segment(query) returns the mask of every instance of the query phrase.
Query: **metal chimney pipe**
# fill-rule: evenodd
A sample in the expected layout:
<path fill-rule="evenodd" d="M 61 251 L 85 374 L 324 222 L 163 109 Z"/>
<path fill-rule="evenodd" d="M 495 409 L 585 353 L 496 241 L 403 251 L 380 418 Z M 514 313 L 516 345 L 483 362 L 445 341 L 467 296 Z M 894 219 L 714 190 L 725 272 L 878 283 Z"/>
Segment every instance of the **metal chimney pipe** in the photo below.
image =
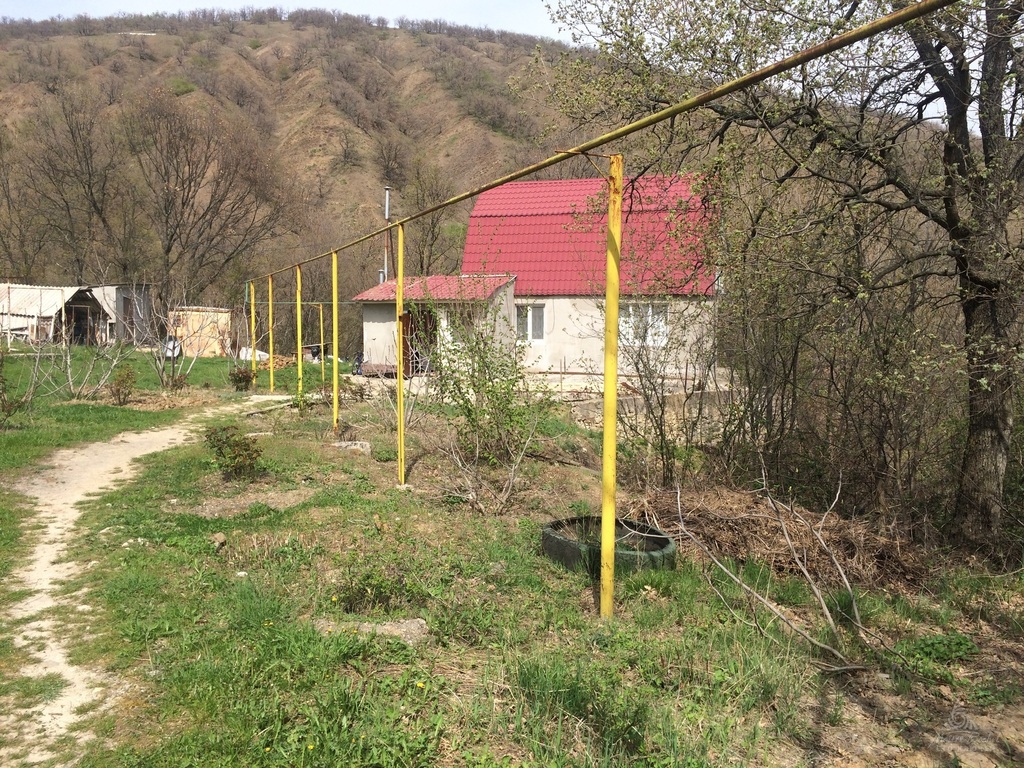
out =
<path fill-rule="evenodd" d="M 388 279 L 388 268 L 390 253 L 390 229 L 385 234 L 384 265 L 382 283 Z M 384 189 L 385 195 L 385 219 L 387 224 L 390 225 L 390 194 L 391 188 L 386 185 Z"/>

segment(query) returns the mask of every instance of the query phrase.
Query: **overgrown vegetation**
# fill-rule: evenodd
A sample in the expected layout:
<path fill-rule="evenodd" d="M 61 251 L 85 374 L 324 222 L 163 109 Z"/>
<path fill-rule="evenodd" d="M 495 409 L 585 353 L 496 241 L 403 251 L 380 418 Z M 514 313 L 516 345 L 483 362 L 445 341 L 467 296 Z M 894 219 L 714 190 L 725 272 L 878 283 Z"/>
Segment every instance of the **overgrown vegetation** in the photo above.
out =
<path fill-rule="evenodd" d="M 113 380 L 109 383 L 108 387 L 111 397 L 116 405 L 124 406 L 128 403 L 135 392 L 137 381 L 137 376 L 134 368 L 129 364 L 122 364 L 116 371 Z"/>
<path fill-rule="evenodd" d="M 719 387 L 733 398 L 720 448 L 724 470 L 744 482 L 760 475 L 762 458 L 779 487 L 798 489 L 807 503 L 824 504 L 842 480 L 842 512 L 868 517 L 923 541 L 938 536 L 1012 566 L 1020 563 L 1024 546 L 1020 515 L 1008 506 L 1008 479 L 1020 472 L 1013 425 L 1019 421 L 1021 233 L 1017 224 L 1024 206 L 1024 141 L 1018 129 L 1024 94 L 1015 40 L 1022 34 L 1022 17 L 997 0 L 955 4 L 836 52 L 709 104 L 666 130 L 637 134 L 631 164 L 656 172 L 685 172 L 707 184 L 702 196 L 719 215 L 717 233 L 708 239 L 704 261 L 723 277 L 716 310 Z M 783 3 L 768 8 L 731 0 L 707 6 L 609 0 L 593 3 L 555 2 L 554 15 L 594 50 L 588 58 L 537 56 L 536 85 L 567 118 L 593 127 L 630 122 L 659 105 L 739 77 L 892 11 L 888 2 Z"/>
<path fill-rule="evenodd" d="M 6 371 L 6 359 L 9 352 L 0 347 L 0 430 L 3 430 L 15 414 L 27 407 L 31 400 L 32 394 L 32 386 L 26 387 L 24 391 L 19 394 L 15 394 L 14 387 L 8 383 Z"/>
<path fill-rule="evenodd" d="M 247 391 L 252 388 L 257 378 L 257 372 L 247 365 L 237 364 L 232 366 L 228 374 L 228 378 L 236 391 L 243 392 Z"/>
<path fill-rule="evenodd" d="M 530 386 L 524 362 L 524 351 L 500 317 L 483 306 L 468 308 L 429 308 L 440 323 L 441 341 L 435 341 L 430 357 L 431 379 L 427 408 L 447 425 L 438 450 L 450 458 L 452 466 L 450 493 L 481 511 L 504 511 L 522 485 L 521 471 L 526 456 L 535 444 L 538 427 L 553 409 L 553 402 L 542 388 Z"/>

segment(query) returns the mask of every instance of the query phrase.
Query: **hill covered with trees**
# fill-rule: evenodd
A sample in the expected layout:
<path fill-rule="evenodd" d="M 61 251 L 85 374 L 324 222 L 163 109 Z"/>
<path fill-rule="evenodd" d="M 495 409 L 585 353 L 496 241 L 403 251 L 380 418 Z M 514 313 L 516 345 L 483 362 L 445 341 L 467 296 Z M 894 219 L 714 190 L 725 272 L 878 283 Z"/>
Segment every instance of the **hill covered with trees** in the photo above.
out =
<path fill-rule="evenodd" d="M 248 10 L 37 21 L 1 20 L 0 29 L 0 276 L 8 280 L 58 283 L 151 282 L 165 302 L 237 303 L 245 277 L 319 254 L 383 225 L 383 186 L 392 187 L 392 216 L 409 214 L 543 157 L 560 142 L 555 113 L 511 87 L 539 47 L 551 57 L 568 49 L 554 41 L 433 21 L 390 20 L 318 10 Z M 409 226 L 407 250 L 411 273 L 457 270 L 469 205 L 441 212 Z M 344 259 L 343 294 L 352 295 L 375 282 L 384 246 L 370 242 Z"/>

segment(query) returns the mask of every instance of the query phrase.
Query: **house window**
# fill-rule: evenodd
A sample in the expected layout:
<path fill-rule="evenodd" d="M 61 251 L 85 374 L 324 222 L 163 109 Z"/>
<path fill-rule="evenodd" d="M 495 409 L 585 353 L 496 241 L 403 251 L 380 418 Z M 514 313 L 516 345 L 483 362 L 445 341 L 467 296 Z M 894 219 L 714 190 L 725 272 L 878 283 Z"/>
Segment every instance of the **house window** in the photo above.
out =
<path fill-rule="evenodd" d="M 467 305 L 457 305 L 446 309 L 446 320 L 450 334 L 465 335 L 472 332 L 474 325 L 474 313 L 472 308 Z"/>
<path fill-rule="evenodd" d="M 644 346 L 665 346 L 668 342 L 669 333 L 668 326 L 668 305 L 664 303 L 623 303 L 620 308 L 620 340 L 622 345 L 635 347 Z"/>
<path fill-rule="evenodd" d="M 544 304 L 532 304 L 530 305 L 518 305 L 516 309 L 517 337 L 521 340 L 542 340 L 544 336 Z"/>

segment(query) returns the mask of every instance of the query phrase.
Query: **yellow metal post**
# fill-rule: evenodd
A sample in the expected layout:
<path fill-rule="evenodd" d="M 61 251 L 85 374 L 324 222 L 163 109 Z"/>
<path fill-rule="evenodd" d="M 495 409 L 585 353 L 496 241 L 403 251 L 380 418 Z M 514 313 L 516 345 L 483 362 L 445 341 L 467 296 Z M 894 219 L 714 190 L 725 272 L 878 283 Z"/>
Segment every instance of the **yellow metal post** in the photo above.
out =
<path fill-rule="evenodd" d="M 296 333 L 297 355 L 297 385 L 296 390 L 300 403 L 303 392 L 303 370 L 302 319 L 302 270 L 301 265 L 296 265 L 295 269 L 296 287 L 295 291 L 296 313 Z"/>
<path fill-rule="evenodd" d="M 615 539 L 616 499 L 616 449 L 618 328 L 619 312 L 619 274 L 621 235 L 621 214 L 623 187 L 623 159 L 621 155 L 612 155 L 610 159 L 606 271 L 606 307 L 604 345 L 604 383 L 601 557 L 601 586 L 600 613 L 603 618 L 610 618 L 613 613 Z"/>
<path fill-rule="evenodd" d="M 397 240 L 396 311 L 397 335 L 397 372 L 396 377 L 397 385 L 396 408 L 397 413 L 398 469 L 398 485 L 405 485 L 405 441 L 404 418 L 404 345 L 402 322 L 404 298 L 404 226 L 400 224 L 397 228 L 398 235 Z"/>
<path fill-rule="evenodd" d="M 319 303 L 320 339 L 320 352 L 321 374 L 321 380 L 322 388 L 325 384 L 326 369 L 325 354 L 324 321 L 323 303 Z"/>
<path fill-rule="evenodd" d="M 274 375 L 275 371 L 274 345 L 273 290 L 273 275 L 268 275 L 268 335 L 269 389 L 270 393 L 274 393 L 275 387 Z"/>
<path fill-rule="evenodd" d="M 255 343 L 256 337 L 256 296 L 255 281 L 249 281 L 249 287 L 250 309 L 250 341 L 251 363 L 251 369 L 255 375 L 257 370 L 256 349 Z"/>
<path fill-rule="evenodd" d="M 339 328 L 338 279 L 338 256 L 337 251 L 332 251 L 332 356 L 333 360 L 332 371 L 333 406 L 333 428 L 336 434 L 339 428 Z"/>

